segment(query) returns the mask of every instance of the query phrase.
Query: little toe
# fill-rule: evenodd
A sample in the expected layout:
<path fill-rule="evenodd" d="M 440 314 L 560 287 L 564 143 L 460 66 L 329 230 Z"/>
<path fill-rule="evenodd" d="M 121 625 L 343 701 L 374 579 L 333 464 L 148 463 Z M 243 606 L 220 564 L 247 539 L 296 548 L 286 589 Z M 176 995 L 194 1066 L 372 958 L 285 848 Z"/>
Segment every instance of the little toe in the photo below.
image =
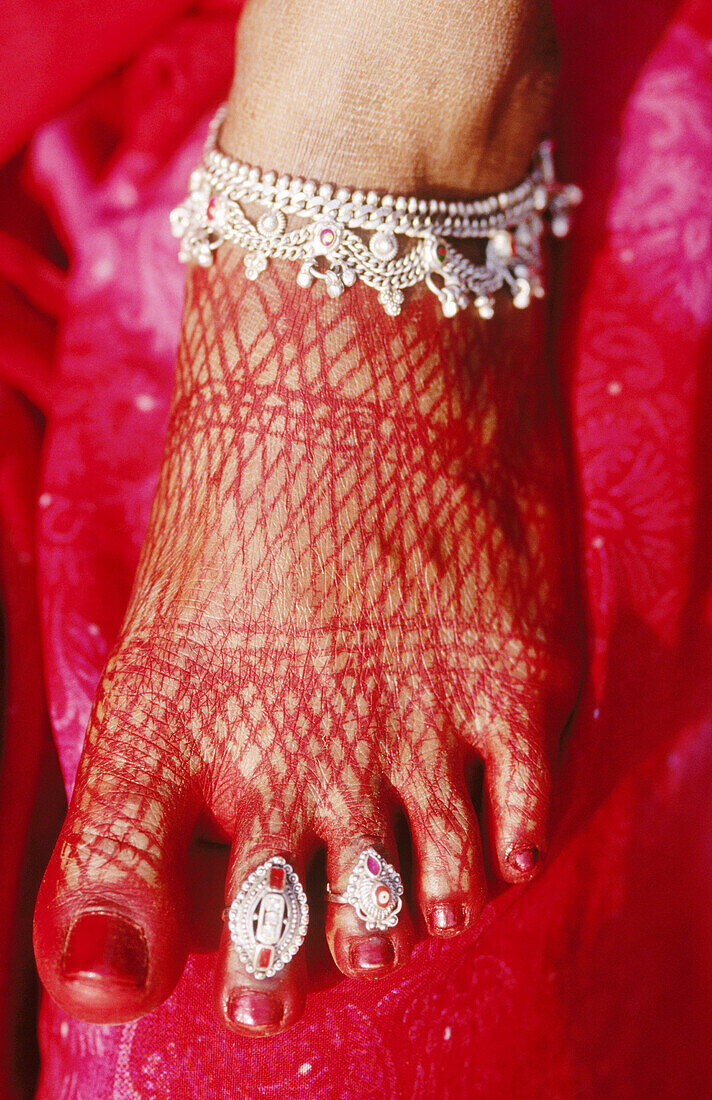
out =
<path fill-rule="evenodd" d="M 330 891 L 326 922 L 326 936 L 335 963 L 344 974 L 351 977 L 372 979 L 386 975 L 403 965 L 410 955 L 414 940 L 411 920 L 404 903 L 395 847 L 392 837 L 380 828 L 369 830 L 354 829 L 345 839 L 342 830 L 334 830 L 327 842 L 327 870 Z M 354 892 L 353 900 L 346 898 L 350 879 Z"/>
<path fill-rule="evenodd" d="M 255 841 L 244 835 L 235 837 L 226 884 L 227 912 L 216 963 L 215 980 L 215 1005 L 220 1018 L 230 1030 L 256 1037 L 267 1037 L 286 1030 L 298 1020 L 305 1008 L 306 968 L 302 943 L 308 918 L 308 906 L 301 885 L 302 860 L 289 853 L 301 851 L 301 843 L 294 835 L 286 836 L 281 832 Z"/>
<path fill-rule="evenodd" d="M 525 743 L 519 739 L 517 749 L 505 743 L 486 760 L 486 784 L 489 802 L 489 814 L 493 844 L 500 873 L 505 881 L 512 883 L 529 880 L 540 871 L 547 847 L 551 796 L 551 768 L 544 754 L 535 747 L 538 739 L 532 738 Z"/>
<path fill-rule="evenodd" d="M 198 807 L 189 782 L 172 762 L 165 760 L 156 744 L 132 729 L 130 737 L 91 737 L 82 760 L 69 810 L 39 891 L 34 920 L 34 946 L 39 975 L 50 995 L 70 1014 L 90 1022 L 112 1024 L 136 1019 L 166 1000 L 182 973 L 188 949 L 184 874 L 185 856 Z"/>
<path fill-rule="evenodd" d="M 413 780 L 401 794 L 409 817 L 417 863 L 417 892 L 419 905 L 430 934 L 441 937 L 453 936 L 472 926 L 484 907 L 487 891 L 478 823 L 463 780 L 458 783 L 443 761 L 438 779 Z"/>

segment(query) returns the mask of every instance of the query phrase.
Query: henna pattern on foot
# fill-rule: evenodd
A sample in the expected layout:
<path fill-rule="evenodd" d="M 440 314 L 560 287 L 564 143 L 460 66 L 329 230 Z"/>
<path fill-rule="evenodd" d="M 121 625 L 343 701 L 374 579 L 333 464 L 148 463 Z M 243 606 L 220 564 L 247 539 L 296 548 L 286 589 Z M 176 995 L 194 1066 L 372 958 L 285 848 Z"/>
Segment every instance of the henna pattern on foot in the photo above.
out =
<path fill-rule="evenodd" d="M 546 851 L 552 765 L 561 730 L 574 702 L 580 663 L 579 615 L 568 509 L 568 479 L 552 378 L 542 359 L 542 310 L 535 304 L 525 315 L 503 304 L 487 324 L 469 313 L 444 321 L 431 296 L 417 292 L 397 320 L 375 307 L 369 289 L 356 287 L 340 301 L 294 288 L 293 271 L 277 262 L 257 284 L 244 278 L 239 252 L 226 250 L 212 269 L 190 273 L 176 384 L 161 475 L 130 606 L 97 695 L 70 810 L 41 889 L 34 931 L 42 981 L 67 1011 L 87 1019 L 113 1023 L 143 1014 L 165 1000 L 181 973 L 190 943 L 185 921 L 185 852 L 197 819 L 206 816 L 233 846 L 225 898 L 230 902 L 247 872 L 275 853 L 302 868 L 314 836 L 326 844 L 329 881 L 342 891 L 361 850 L 372 845 L 397 867 L 391 817 L 395 795 L 407 812 L 416 852 L 415 893 L 431 934 L 447 936 L 473 925 L 486 897 L 479 826 L 467 791 L 464 765 L 473 754 L 484 761 L 490 840 L 499 874 L 513 883 L 538 873 Z M 269 1035 L 290 1025 L 302 1010 L 305 980 L 302 951 L 276 976 L 258 984 L 246 974 L 224 931 L 217 964 L 216 1004 L 228 1027 Z M 335 960 L 346 975 L 378 976 L 404 963 L 414 939 L 408 914 L 375 939 L 347 905 L 328 907 L 327 935 Z M 125 981 L 125 956 L 112 946 L 107 966 L 63 970 L 62 957 L 87 955 L 75 936 L 91 912 L 113 915 L 145 945 L 140 982 Z"/>

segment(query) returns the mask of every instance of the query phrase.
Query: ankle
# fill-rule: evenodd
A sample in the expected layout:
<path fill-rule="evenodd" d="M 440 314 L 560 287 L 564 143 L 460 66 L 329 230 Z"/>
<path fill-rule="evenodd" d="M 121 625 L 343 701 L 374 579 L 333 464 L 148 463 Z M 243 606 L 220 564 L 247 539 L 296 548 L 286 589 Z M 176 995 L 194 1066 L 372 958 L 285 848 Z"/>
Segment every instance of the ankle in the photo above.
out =
<path fill-rule="evenodd" d="M 387 5 L 371 0 L 354 5 L 334 5 L 321 0 L 280 5 L 278 25 L 272 0 L 251 0 L 238 29 L 238 63 L 221 144 L 234 156 L 262 167 L 347 186 L 453 196 L 489 192 L 519 181 L 547 124 L 557 69 L 555 40 L 547 0 L 502 0 L 474 5 L 462 2 L 424 6 L 414 0 L 399 0 Z"/>

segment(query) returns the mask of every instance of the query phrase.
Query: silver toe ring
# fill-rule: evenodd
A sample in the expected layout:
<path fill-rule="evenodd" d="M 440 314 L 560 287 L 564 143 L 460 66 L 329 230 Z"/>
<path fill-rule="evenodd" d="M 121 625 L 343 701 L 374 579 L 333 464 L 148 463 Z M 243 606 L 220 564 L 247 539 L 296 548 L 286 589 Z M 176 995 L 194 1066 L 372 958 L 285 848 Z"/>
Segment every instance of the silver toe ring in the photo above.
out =
<path fill-rule="evenodd" d="M 383 930 L 398 923 L 398 915 L 402 907 L 403 884 L 400 876 L 394 867 L 378 854 L 376 850 L 370 847 L 362 852 L 349 877 L 346 891 L 342 894 L 333 891 L 327 886 L 328 900 L 333 903 L 352 906 L 368 930 Z"/>
<path fill-rule="evenodd" d="M 309 912 L 307 898 L 295 871 L 282 857 L 272 857 L 256 868 L 246 879 L 225 913 L 233 945 L 246 970 L 258 979 L 270 978 L 284 967 L 301 947 L 307 931 Z"/>

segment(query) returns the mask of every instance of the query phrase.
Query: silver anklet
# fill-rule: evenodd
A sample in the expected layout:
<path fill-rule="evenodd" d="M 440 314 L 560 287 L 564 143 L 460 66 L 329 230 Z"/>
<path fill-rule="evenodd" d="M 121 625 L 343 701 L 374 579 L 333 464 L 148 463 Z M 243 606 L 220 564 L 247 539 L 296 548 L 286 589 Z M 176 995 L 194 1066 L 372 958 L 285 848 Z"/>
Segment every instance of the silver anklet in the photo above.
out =
<path fill-rule="evenodd" d="M 451 317 L 472 300 L 482 318 L 493 317 L 495 292 L 507 285 L 516 307 L 526 308 L 532 296 L 543 297 L 541 241 L 547 216 L 555 237 L 568 234 L 572 209 L 581 201 L 582 191 L 575 185 L 560 185 L 555 178 L 551 141 L 540 144 L 530 172 L 515 189 L 465 203 L 409 198 L 333 187 L 265 172 L 230 158 L 218 149 L 218 133 L 226 112 L 222 106 L 211 123 L 202 162 L 191 174 L 188 198 L 171 213 L 172 233 L 182 239 L 179 260 L 210 267 L 216 249 L 225 242 L 243 247 L 246 278 L 257 279 L 273 257 L 301 262 L 296 281 L 303 288 L 323 279 L 327 293 L 335 298 L 359 279 L 377 291 L 380 303 L 391 317 L 400 314 L 405 290 L 423 281 L 438 298 L 445 316 Z M 484 263 L 477 264 L 459 253 L 453 240 L 483 240 Z"/>

